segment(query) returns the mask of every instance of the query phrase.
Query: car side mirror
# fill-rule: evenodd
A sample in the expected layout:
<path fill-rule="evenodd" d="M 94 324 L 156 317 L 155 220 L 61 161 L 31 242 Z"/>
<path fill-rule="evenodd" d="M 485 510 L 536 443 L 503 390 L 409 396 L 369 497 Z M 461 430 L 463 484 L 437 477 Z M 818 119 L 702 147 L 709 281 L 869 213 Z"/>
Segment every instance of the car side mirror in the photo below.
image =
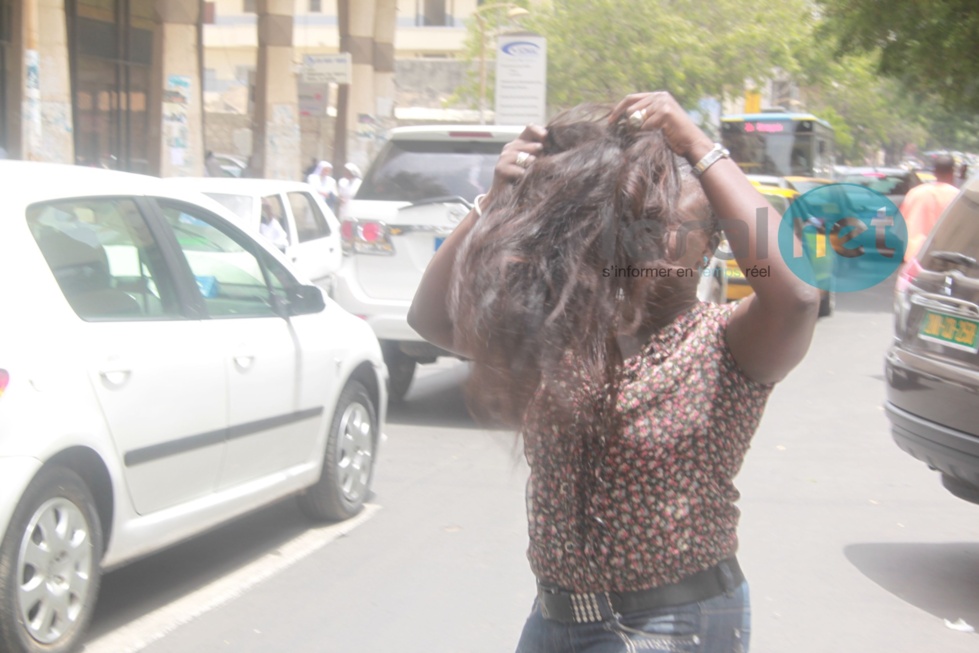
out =
<path fill-rule="evenodd" d="M 313 314 L 321 312 L 325 310 L 326 304 L 323 291 L 320 287 L 313 285 L 301 285 L 290 289 L 289 293 L 288 314 L 292 316 Z"/>

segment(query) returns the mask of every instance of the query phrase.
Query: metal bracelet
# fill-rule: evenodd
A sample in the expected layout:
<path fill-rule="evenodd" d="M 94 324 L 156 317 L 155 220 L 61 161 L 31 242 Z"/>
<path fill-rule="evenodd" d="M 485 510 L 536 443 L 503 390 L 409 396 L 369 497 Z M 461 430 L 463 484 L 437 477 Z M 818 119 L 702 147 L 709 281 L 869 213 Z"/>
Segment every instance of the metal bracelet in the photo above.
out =
<path fill-rule="evenodd" d="M 699 161 L 692 167 L 692 172 L 694 176 L 699 178 L 708 168 L 722 158 L 729 158 L 730 152 L 719 143 L 715 143 L 712 149 Z"/>

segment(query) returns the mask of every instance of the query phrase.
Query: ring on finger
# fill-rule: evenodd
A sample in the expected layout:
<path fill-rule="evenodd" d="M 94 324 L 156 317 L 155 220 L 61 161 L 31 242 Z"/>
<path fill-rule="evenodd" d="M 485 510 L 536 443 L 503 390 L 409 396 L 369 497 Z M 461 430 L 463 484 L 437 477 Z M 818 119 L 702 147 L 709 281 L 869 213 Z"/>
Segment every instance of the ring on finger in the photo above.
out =
<path fill-rule="evenodd" d="M 515 164 L 523 168 L 529 167 L 531 155 L 528 152 L 522 151 L 517 154 Z"/>
<path fill-rule="evenodd" d="M 634 111 L 630 116 L 628 120 L 631 127 L 637 129 L 641 128 L 646 118 L 646 109 L 644 108 Z"/>

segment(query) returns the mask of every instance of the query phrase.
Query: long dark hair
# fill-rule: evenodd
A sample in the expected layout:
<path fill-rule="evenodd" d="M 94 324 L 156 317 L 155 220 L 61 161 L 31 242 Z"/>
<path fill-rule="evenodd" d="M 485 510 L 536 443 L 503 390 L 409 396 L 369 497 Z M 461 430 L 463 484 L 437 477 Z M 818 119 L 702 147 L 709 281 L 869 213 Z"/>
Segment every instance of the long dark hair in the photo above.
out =
<path fill-rule="evenodd" d="M 655 262 L 667 267 L 676 265 L 676 251 L 667 237 L 668 228 L 680 222 L 680 201 L 689 178 L 659 132 L 636 132 L 623 123 L 608 125 L 609 108 L 589 105 L 567 111 L 548 123 L 544 149 L 519 182 L 487 206 L 458 253 L 449 304 L 457 340 L 472 352 L 474 364 L 467 387 L 467 402 L 478 419 L 518 427 L 525 425 L 529 409 L 543 401 L 568 403 L 568 410 L 558 411 L 576 436 L 589 439 L 588 433 L 615 432 L 614 404 L 622 355 L 618 338 L 645 325 L 657 307 L 648 300 L 657 282 L 615 272 Z M 584 411 L 569 409 L 574 394 L 591 397 Z"/>

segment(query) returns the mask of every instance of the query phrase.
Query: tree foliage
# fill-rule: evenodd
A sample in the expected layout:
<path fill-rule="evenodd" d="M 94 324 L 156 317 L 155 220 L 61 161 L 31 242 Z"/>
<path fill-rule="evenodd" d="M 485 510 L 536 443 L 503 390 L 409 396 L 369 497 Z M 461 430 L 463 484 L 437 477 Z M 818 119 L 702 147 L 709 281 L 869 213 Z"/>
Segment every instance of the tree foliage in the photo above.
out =
<path fill-rule="evenodd" d="M 807 33 L 808 5 L 804 0 L 758 0 L 748 3 L 738 0 L 558 0 L 537 6 L 528 24 L 548 38 L 549 104 L 557 109 L 588 101 L 614 101 L 631 92 L 668 89 L 683 105 L 692 106 L 701 98 L 742 95 L 747 80 L 759 82 L 770 76 L 775 67 L 791 69 L 795 64 L 791 55 L 797 41 Z"/>
<path fill-rule="evenodd" d="M 824 33 L 833 35 L 837 39 L 839 53 L 880 52 L 878 71 L 898 80 L 918 94 L 931 94 L 940 99 L 948 109 L 979 112 L 979 3 L 975 0 L 820 0 L 824 13 Z"/>
<path fill-rule="evenodd" d="M 889 163 L 897 163 L 907 149 L 979 149 L 979 118 L 963 108 L 979 109 L 979 0 L 667 0 L 552 0 L 543 3 L 520 0 L 483 5 L 481 20 L 470 20 L 466 47 L 469 61 L 480 62 L 480 44 L 485 44 L 486 106 L 493 106 L 495 34 L 517 27 L 531 30 L 548 38 L 548 103 L 551 113 L 582 102 L 615 102 L 627 93 L 661 89 L 670 91 L 685 107 L 694 108 L 703 97 L 736 101 L 750 86 L 760 87 L 771 78 L 790 78 L 803 89 L 804 108 L 828 120 L 835 127 L 838 149 L 850 163 L 873 159 L 883 150 Z M 472 70 L 471 83 L 458 90 L 457 99 L 478 105 L 478 64 Z M 508 18 L 506 11 L 517 5 L 530 11 L 515 21 Z"/>

